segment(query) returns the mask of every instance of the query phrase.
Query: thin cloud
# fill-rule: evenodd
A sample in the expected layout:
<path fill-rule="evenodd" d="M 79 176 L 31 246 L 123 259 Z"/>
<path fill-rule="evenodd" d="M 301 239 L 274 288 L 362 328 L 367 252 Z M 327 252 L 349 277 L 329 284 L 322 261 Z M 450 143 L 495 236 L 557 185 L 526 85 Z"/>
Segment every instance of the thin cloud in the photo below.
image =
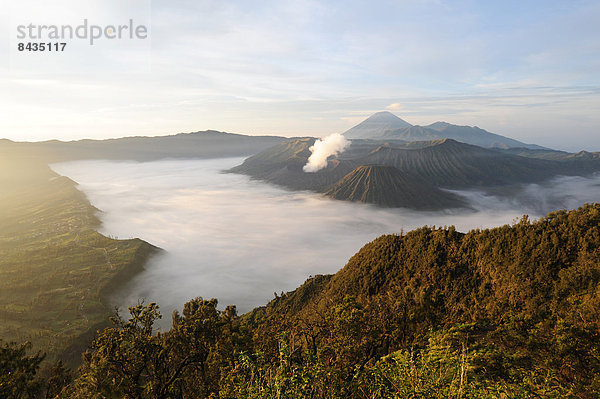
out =
<path fill-rule="evenodd" d="M 594 88 L 600 59 L 599 43 L 598 4 L 582 3 L 525 6 L 516 11 L 496 3 L 377 2 L 344 4 L 331 2 L 286 0 L 257 3 L 202 1 L 152 2 L 151 52 L 98 49 L 99 59 L 92 63 L 74 51 L 56 59 L 68 66 L 70 73 L 51 73 L 37 62 L 31 70 L 8 71 L 7 65 L 0 65 L 0 128 L 10 139 L 109 137 L 137 134 L 165 134 L 181 131 L 212 129 L 264 134 L 321 136 L 346 130 L 343 119 L 368 111 L 390 110 L 428 120 L 454 118 L 453 123 L 476 125 L 528 142 L 541 137 L 534 131 L 543 129 L 553 146 L 584 146 L 597 138 L 600 117 L 596 111 L 600 96 Z M 49 9 L 44 2 L 37 2 L 41 20 L 51 17 L 95 15 L 108 20 L 138 11 L 115 0 L 81 2 L 75 7 L 60 8 L 69 2 L 62 0 Z M 59 82 L 35 93 L 13 79 L 51 79 Z M 93 91 L 75 88 L 82 80 L 91 84 Z M 97 117 L 96 109 L 110 110 L 110 116 Z M 577 132 L 581 136 L 565 138 L 565 132 Z M 590 91 L 573 89 L 574 86 L 593 87 Z M 535 109 L 528 114 L 513 108 Z M 558 89 L 539 89 L 552 86 Z"/>

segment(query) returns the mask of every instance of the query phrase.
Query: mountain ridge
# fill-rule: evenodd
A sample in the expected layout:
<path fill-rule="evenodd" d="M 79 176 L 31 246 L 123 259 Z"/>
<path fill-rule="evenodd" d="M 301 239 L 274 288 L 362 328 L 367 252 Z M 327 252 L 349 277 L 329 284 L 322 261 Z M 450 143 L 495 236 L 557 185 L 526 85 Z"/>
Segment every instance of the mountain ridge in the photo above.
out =
<path fill-rule="evenodd" d="M 343 133 L 348 139 L 397 139 L 409 141 L 418 141 L 450 138 L 462 142 L 489 148 L 514 148 L 543 149 L 547 148 L 534 144 L 529 144 L 497 134 L 489 132 L 476 126 L 462 126 L 439 121 L 426 126 L 412 125 L 391 113 L 386 111 L 372 115 L 357 125 Z M 393 121 L 392 115 L 405 124 L 384 123 L 379 120 Z"/>
<path fill-rule="evenodd" d="M 279 136 L 253 136 L 222 132 L 214 130 L 208 130 L 189 133 L 179 133 L 171 135 L 157 136 L 133 136 L 100 140 L 94 139 L 84 139 L 73 141 L 66 141 L 52 140 L 37 142 L 0 142 L 0 146 L 10 146 L 13 151 L 21 150 L 45 160 L 50 163 L 55 162 L 89 159 L 127 160 L 146 161 L 168 158 L 214 158 L 252 155 L 287 139 Z"/>
<path fill-rule="evenodd" d="M 280 143 L 260 153 L 248 158 L 242 164 L 228 170 L 296 190 L 311 190 L 347 200 L 356 198 L 348 193 L 356 189 L 356 183 L 350 185 L 347 180 L 342 187 L 333 187 L 358 167 L 368 165 L 392 166 L 410 177 L 423 192 L 419 197 L 424 198 L 431 189 L 450 189 L 487 188 L 540 182 L 558 175 L 584 175 L 600 170 L 600 159 L 582 153 L 579 157 L 563 156 L 562 160 L 523 156 L 495 149 L 488 149 L 446 138 L 422 142 L 385 141 L 373 140 L 352 140 L 350 147 L 337 157 L 330 157 L 327 167 L 315 173 L 303 173 L 302 168 L 310 155 L 310 146 L 317 140 L 313 138 L 302 138 Z M 388 199 L 380 200 L 360 195 L 366 202 L 378 204 L 395 202 Z M 421 206 L 417 200 L 402 206 L 417 209 Z M 375 190 L 370 192 L 388 193 L 383 186 Z M 397 197 L 402 198 L 401 192 L 396 192 Z M 540 151 L 526 150 L 536 154 Z M 439 204 L 439 210 L 444 208 Z"/>

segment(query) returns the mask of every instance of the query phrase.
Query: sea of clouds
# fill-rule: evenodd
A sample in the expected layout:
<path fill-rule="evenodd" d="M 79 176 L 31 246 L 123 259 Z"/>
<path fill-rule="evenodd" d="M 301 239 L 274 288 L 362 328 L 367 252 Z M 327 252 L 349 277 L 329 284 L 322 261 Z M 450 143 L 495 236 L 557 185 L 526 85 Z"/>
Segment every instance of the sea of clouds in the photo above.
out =
<path fill-rule="evenodd" d="M 220 307 L 235 303 L 240 313 L 264 304 L 273 298 L 274 294 L 295 289 L 311 275 L 337 272 L 364 244 L 383 234 L 405 232 L 424 225 L 455 225 L 459 232 L 513 223 L 525 213 L 536 219 L 551 210 L 574 208 L 600 199 L 600 177 L 560 177 L 545 184 L 529 185 L 496 195 L 477 191 L 462 191 L 458 193 L 468 198 L 473 209 L 436 212 L 421 212 L 405 209 L 384 209 L 369 205 L 332 200 L 312 192 L 293 192 L 240 175 L 221 172 L 242 162 L 242 157 L 210 160 L 165 160 L 149 162 L 79 161 L 51 165 L 55 171 L 76 181 L 94 206 L 101 210 L 101 233 L 119 238 L 139 237 L 167 251 L 152 259 L 141 273 L 113 298 L 115 305 L 125 309 L 141 300 L 158 302 L 164 315 L 163 327 L 168 326 L 171 312 L 193 297 L 218 298 Z"/>

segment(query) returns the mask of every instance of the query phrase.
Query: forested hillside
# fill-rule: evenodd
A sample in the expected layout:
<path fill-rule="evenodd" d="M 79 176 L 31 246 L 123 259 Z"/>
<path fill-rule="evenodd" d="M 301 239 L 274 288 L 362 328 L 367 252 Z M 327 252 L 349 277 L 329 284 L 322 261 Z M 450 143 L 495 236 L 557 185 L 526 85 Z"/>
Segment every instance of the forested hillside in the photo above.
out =
<path fill-rule="evenodd" d="M 114 327 L 104 330 L 84 357 L 81 376 L 63 390 L 63 397 L 104 397 L 176 398 L 180 397 L 249 398 L 512 397 L 597 398 L 600 390 L 600 204 L 594 204 L 572 211 L 555 212 L 532 224 L 526 216 L 513 225 L 461 233 L 451 227 L 425 227 L 403 234 L 383 236 L 364 246 L 341 271 L 331 276 L 316 276 L 294 291 L 277 297 L 267 306 L 238 317 L 233 306 L 218 311 L 216 300 L 195 299 L 186 304 L 182 313 L 174 314 L 173 326 L 170 332 L 155 334 L 151 326 L 159 314 L 157 304 L 132 308 L 130 320 L 116 318 Z"/>

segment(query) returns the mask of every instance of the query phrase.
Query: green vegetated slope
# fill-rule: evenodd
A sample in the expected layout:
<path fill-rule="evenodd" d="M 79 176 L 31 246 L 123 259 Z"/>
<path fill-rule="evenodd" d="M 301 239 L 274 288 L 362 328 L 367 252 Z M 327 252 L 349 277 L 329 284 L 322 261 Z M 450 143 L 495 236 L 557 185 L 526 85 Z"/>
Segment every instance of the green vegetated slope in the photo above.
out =
<path fill-rule="evenodd" d="M 107 324 L 110 312 L 103 300 L 106 294 L 114 285 L 115 276 L 120 280 L 141 267 L 155 248 L 139 239 L 117 240 L 105 237 L 93 230 L 99 225 L 93 208 L 71 180 L 57 175 L 35 157 L 25 155 L 17 156 L 13 150 L 4 150 L 0 157 L 0 340 L 21 342 L 31 341 L 34 349 L 46 352 L 50 360 L 57 358 L 68 348 L 77 344 L 79 338 Z M 73 346 L 73 358 L 78 359 L 81 353 Z"/>
<path fill-rule="evenodd" d="M 100 225 L 94 214 L 95 210 L 82 193 L 75 188 L 76 183 L 51 171 L 47 163 L 80 159 L 124 159 L 145 161 L 164 158 L 209 158 L 247 155 L 260 151 L 281 141 L 281 137 L 249 136 L 212 131 L 157 137 L 131 137 L 107 140 L 53 141 L 28 143 L 0 139 L 0 340 L 21 342 L 32 341 L 34 350 L 46 352 L 50 361 L 60 357 L 74 364 L 80 359 L 81 351 L 90 341 L 97 329 L 108 325 L 111 312 L 105 300 L 108 294 L 140 270 L 148 257 L 157 249 L 140 240 L 116 240 L 105 237 L 94 230 Z"/>
<path fill-rule="evenodd" d="M 422 228 L 403 235 L 385 235 L 366 245 L 336 275 L 315 277 L 296 290 L 272 301 L 267 307 L 247 316 L 257 327 L 255 337 L 266 349 L 280 331 L 291 331 L 298 346 L 311 346 L 330 363 L 342 368 L 344 379 L 353 380 L 352 371 L 397 350 L 431 349 L 428 344 L 444 335 L 450 354 L 452 347 L 462 350 L 462 345 L 468 345 L 470 380 L 490 385 L 513 385 L 513 391 L 526 386 L 542 394 L 545 389 L 554 392 L 554 397 L 598 397 L 600 389 L 600 205 L 594 204 L 569 212 L 555 212 L 532 224 L 525 218 L 515 225 L 460 233 L 451 228 Z"/>
<path fill-rule="evenodd" d="M 356 140 L 339 156 L 330 158 L 327 167 L 314 173 L 306 173 L 302 169 L 311 153 L 310 148 L 316 139 L 304 138 L 285 141 L 245 160 L 243 164 L 231 169 L 231 172 L 241 173 L 293 189 L 317 191 L 341 200 L 357 200 L 352 189 L 339 189 L 361 173 L 361 166 L 387 166 L 396 168 L 404 176 L 405 184 L 396 185 L 395 190 L 384 186 L 386 180 L 371 181 L 370 189 L 374 195 L 361 195 L 359 201 L 386 206 L 398 206 L 419 209 L 424 205 L 416 199 L 429 198 L 427 209 L 442 209 L 465 206 L 452 195 L 438 193 L 437 199 L 430 198 L 434 191 L 440 188 L 458 189 L 506 186 L 544 181 L 558 175 L 584 175 L 600 170 L 600 159 L 594 154 L 583 155 L 569 154 L 560 159 L 543 159 L 539 157 L 521 156 L 523 152 L 529 154 L 548 153 L 541 150 L 523 150 L 517 154 L 484 148 L 447 139 L 422 142 Z"/>
<path fill-rule="evenodd" d="M 86 355 L 80 377 L 63 391 L 63 397 L 84 398 L 94 395 L 110 397 L 329 398 L 597 398 L 600 394 L 600 203 L 574 210 L 555 212 L 532 224 L 526 217 L 513 225 L 461 233 L 452 228 L 425 227 L 403 234 L 382 236 L 364 246 L 337 274 L 313 276 L 295 291 L 280 295 L 264 307 L 238 317 L 233 306 L 218 311 L 216 301 L 196 298 L 185 305 L 182 314 L 174 313 L 172 330 L 155 335 L 151 327 L 159 314 L 157 304 L 132 308 L 129 320 L 118 320 L 114 327 L 104 330 Z"/>

